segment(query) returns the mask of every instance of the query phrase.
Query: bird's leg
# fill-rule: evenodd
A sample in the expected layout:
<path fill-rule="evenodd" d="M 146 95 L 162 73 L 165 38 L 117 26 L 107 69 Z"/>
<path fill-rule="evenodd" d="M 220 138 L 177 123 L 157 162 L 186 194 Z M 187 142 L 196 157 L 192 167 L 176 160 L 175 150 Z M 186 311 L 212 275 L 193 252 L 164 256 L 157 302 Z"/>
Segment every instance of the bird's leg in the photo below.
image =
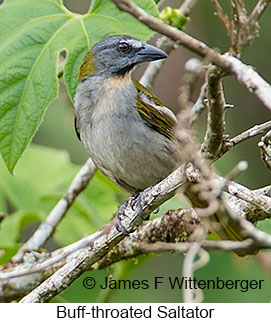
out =
<path fill-rule="evenodd" d="M 132 195 L 133 199 L 133 200 L 131 204 L 131 208 L 134 210 L 136 209 L 140 216 L 142 220 L 148 220 L 150 217 L 150 215 L 149 215 L 146 217 L 143 216 L 143 211 L 142 204 L 146 203 L 145 202 L 144 196 L 143 192 L 139 191 Z M 146 192 L 146 190 L 143 191 Z"/>
<path fill-rule="evenodd" d="M 133 210 L 137 210 L 138 213 L 142 219 L 143 220 L 147 220 L 150 218 L 150 214 L 146 217 L 143 216 L 143 210 L 142 206 L 145 202 L 144 196 L 143 192 L 139 191 L 137 192 L 136 192 L 131 196 L 132 200 L 130 205 Z M 115 216 L 116 221 L 117 223 L 116 227 L 118 231 L 126 235 L 130 235 L 129 234 L 123 225 L 122 225 L 120 217 L 122 216 L 127 217 L 127 214 L 125 214 L 125 210 L 128 204 L 129 199 L 123 204 L 122 204 L 117 213 Z M 147 189 L 143 191 L 146 192 Z"/>
<path fill-rule="evenodd" d="M 125 214 L 125 210 L 128 204 L 128 201 L 127 201 L 123 204 L 122 204 L 117 213 L 115 216 L 115 219 L 117 223 L 116 228 L 119 232 L 123 233 L 123 234 L 128 236 L 129 234 L 123 225 L 122 225 L 120 217 L 121 216 L 127 217 L 126 212 Z"/>

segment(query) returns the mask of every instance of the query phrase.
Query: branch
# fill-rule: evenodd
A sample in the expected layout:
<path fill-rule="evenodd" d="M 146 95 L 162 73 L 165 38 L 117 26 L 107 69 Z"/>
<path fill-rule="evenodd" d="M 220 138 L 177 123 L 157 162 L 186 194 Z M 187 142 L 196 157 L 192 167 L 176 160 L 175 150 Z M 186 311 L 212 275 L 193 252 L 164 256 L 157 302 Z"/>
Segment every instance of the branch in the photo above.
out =
<path fill-rule="evenodd" d="M 231 22 L 228 16 L 227 16 L 217 0 L 211 0 L 215 7 L 219 18 L 221 20 L 225 27 L 231 43 L 231 47 L 230 52 L 239 57 L 243 49 L 259 36 L 259 28 L 258 21 L 270 2 L 270 0 L 261 0 L 257 3 L 250 16 L 247 16 L 247 11 L 245 7 L 245 2 L 242 0 L 235 0 L 231 1 L 232 11 L 232 18 Z"/>
<path fill-rule="evenodd" d="M 231 148 L 244 141 L 257 135 L 261 134 L 267 130 L 271 129 L 271 121 L 268 121 L 264 123 L 259 125 L 256 125 L 249 129 L 236 136 L 229 141 L 228 147 Z"/>
<path fill-rule="evenodd" d="M 189 49 L 203 57 L 208 57 L 216 65 L 222 68 L 227 73 L 236 75 L 238 81 L 246 87 L 249 91 L 254 93 L 262 102 L 267 108 L 271 110 L 271 103 L 270 99 L 271 95 L 271 87 L 264 79 L 260 77 L 258 73 L 254 71 L 252 67 L 246 65 L 236 58 L 231 56 L 228 54 L 221 55 L 202 42 L 201 42 L 179 30 L 162 22 L 158 19 L 150 15 L 130 1 L 128 0 L 112 0 L 120 10 L 126 11 L 143 23 L 155 31 L 167 36 L 181 45 Z"/>
<path fill-rule="evenodd" d="M 197 255 L 200 255 L 201 251 L 201 245 L 204 240 L 205 239 L 207 234 L 206 230 L 202 229 L 198 232 L 196 242 L 192 243 L 187 252 L 184 259 L 182 271 L 182 277 L 188 277 L 192 279 L 194 278 L 195 265 L 194 261 Z M 183 298 L 183 302 L 187 303 L 191 303 L 196 302 L 195 298 L 194 297 L 196 289 L 184 288 L 182 290 Z M 203 266 L 208 263 L 209 259 L 209 257 L 208 253 L 205 253 L 205 257 L 204 262 L 200 264 Z M 207 258 L 206 255 L 207 254 Z"/>
<path fill-rule="evenodd" d="M 165 62 L 165 60 L 157 60 L 159 61 L 154 61 L 149 63 L 140 80 L 140 83 L 149 88 L 151 88 L 157 75 Z M 164 51 L 169 54 L 175 47 L 176 49 L 176 44 L 171 40 L 165 36 L 160 38 L 156 41 L 156 46 Z M 192 10 L 195 6 L 199 0 L 185 0 L 179 9 L 180 12 L 187 17 L 191 15 Z"/>
<path fill-rule="evenodd" d="M 105 255 L 111 249 L 119 243 L 126 235 L 118 230 L 116 224 L 115 218 L 110 224 L 95 234 L 85 239 L 81 245 L 77 244 L 76 248 L 80 250 L 72 254 L 68 262 L 61 268 L 29 294 L 20 301 L 22 302 L 46 302 L 62 291 L 84 272 Z M 151 188 L 144 191 L 136 198 L 130 197 L 122 207 L 118 210 L 118 217 L 122 219 L 122 225 L 128 233 L 134 232 L 142 222 L 142 216 L 145 218 L 154 210 L 171 197 L 173 193 L 178 187 L 184 183 L 183 179 L 183 167 L 179 167 L 165 179 Z M 140 215 L 138 208 L 134 206 L 141 202 L 142 215 Z M 33 273 L 37 270 L 34 266 Z"/>
<path fill-rule="evenodd" d="M 271 248 L 271 235 L 268 234 L 256 228 L 252 223 L 248 221 L 244 218 L 239 216 L 233 212 L 232 212 L 231 208 L 228 207 L 227 203 L 224 203 L 224 207 L 227 209 L 227 213 L 229 217 L 237 223 L 238 223 L 240 227 L 244 232 L 247 237 L 247 238 L 251 238 L 254 242 L 256 246 L 261 246 L 264 248 Z"/>
<path fill-rule="evenodd" d="M 110 250 L 103 258 L 102 255 L 97 262 L 87 268 L 88 270 L 105 268 L 120 260 L 138 256 L 146 251 L 142 244 L 150 243 L 149 247 L 150 249 L 153 243 L 165 241 L 169 242 L 194 240 L 193 233 L 197 228 L 202 227 L 200 219 L 191 208 L 186 210 L 173 210 L 161 217 L 148 222 L 141 226 L 137 231 L 126 237 L 117 245 Z M 71 262 L 76 256 L 75 251 L 78 255 L 82 249 L 89 245 L 94 244 L 94 240 L 101 239 L 104 234 L 98 231 L 97 233 L 74 243 L 66 247 L 54 251 L 48 259 L 49 254 L 33 252 L 25 255 L 22 264 L 16 265 L 13 269 L 9 266 L 7 272 L 4 265 L 0 270 L 0 300 L 7 301 L 20 297 L 38 285 L 54 272 L 64 265 Z M 245 214 L 256 221 L 270 216 L 250 204 L 227 193 L 226 192 L 224 198 L 231 209 L 241 217 Z M 233 251 L 251 251 L 265 246 L 253 245 L 249 243 L 230 241 L 208 241 L 202 243 L 202 248 L 209 250 L 215 249 Z M 182 249 L 178 252 L 186 252 L 191 245 L 183 242 L 177 247 Z M 270 187 L 257 190 L 254 193 L 263 194 L 270 194 Z M 170 243 L 168 249 L 164 251 L 174 250 Z M 78 259 L 77 265 L 81 264 L 81 259 Z M 88 249 L 89 254 L 95 251 Z M 23 276 L 32 274 L 32 276 Z"/>
<path fill-rule="evenodd" d="M 234 251 L 239 250 L 239 251 L 246 250 L 253 248 L 255 248 L 255 242 L 251 239 L 244 239 L 246 240 L 239 241 L 225 240 L 221 241 L 215 240 L 206 240 L 202 242 L 201 247 L 202 248 L 209 251 L 214 250 L 230 251 Z M 154 253 L 173 252 L 173 251 L 181 253 L 186 253 L 193 243 L 194 242 L 180 242 L 176 243 L 160 242 L 155 243 L 151 244 L 144 243 L 140 246 L 143 253 Z"/>
<path fill-rule="evenodd" d="M 271 215 L 271 198 L 266 196 L 262 194 L 258 194 L 257 190 L 256 192 L 255 192 L 237 183 L 232 181 L 227 181 L 225 187 L 225 191 L 232 195 L 249 203 L 260 209 L 267 214 Z M 219 180 L 224 180 L 221 176 Z"/>
<path fill-rule="evenodd" d="M 16 255 L 12 258 L 11 262 L 17 262 L 21 261 L 25 253 L 30 251 L 37 250 L 49 239 L 58 224 L 62 219 L 65 215 L 73 202 L 82 190 L 86 187 L 96 171 L 96 167 L 92 160 L 88 159 L 86 163 L 82 167 L 73 180 L 67 191 L 64 195 L 55 206 L 44 221 L 41 224 L 32 236 L 19 250 Z"/>
<path fill-rule="evenodd" d="M 166 241 L 170 242 L 181 241 L 187 241 L 196 228 L 201 227 L 201 222 L 199 218 L 192 209 L 180 210 L 169 211 L 161 217 L 152 220 L 142 225 L 138 230 L 127 236 L 101 259 L 92 266 L 89 270 L 96 269 L 102 269 L 110 266 L 116 262 L 143 254 L 141 247 L 141 243 L 154 243 L 158 241 Z M 0 284 L 0 300 L 5 302 L 21 297 L 40 284 L 54 272 L 67 263 L 72 257 L 71 252 L 75 245 L 78 251 L 78 245 L 86 245 L 86 238 L 66 247 L 56 250 L 50 255 L 50 259 L 46 260 L 47 254 L 32 254 L 31 260 L 29 255 L 24 257 L 24 263 L 20 264 L 13 268 L 9 268 L 8 271 L 2 270 Z M 44 259 L 48 265 L 48 260 L 52 265 L 41 271 L 36 265 L 37 272 L 34 276 L 29 276 L 10 278 L 14 271 L 18 275 L 25 267 L 29 272 L 33 270 L 33 266 Z M 3 274 L 7 274 L 5 280 L 3 280 Z M 44 262 L 39 265 L 44 266 Z M 61 258 L 60 262 L 56 261 Z"/>
<path fill-rule="evenodd" d="M 271 131 L 270 131 L 264 136 L 263 136 L 258 144 L 259 149 L 260 147 L 261 153 L 261 157 L 265 164 L 268 169 L 271 170 Z M 271 124 L 271 121 L 270 122 Z"/>
<path fill-rule="evenodd" d="M 265 214 L 265 218 L 270 217 L 271 215 L 271 197 L 267 196 L 264 189 L 257 190 L 253 191 L 244 186 L 233 181 L 230 181 L 216 174 L 213 178 L 217 181 L 216 185 L 219 190 L 219 185 L 223 188 L 224 192 L 228 193 L 233 197 L 237 198 L 246 202 L 261 210 L 261 214 Z M 187 180 L 192 183 L 200 183 L 202 175 L 200 173 L 194 166 L 190 164 L 185 170 Z M 269 185 L 268 188 L 269 190 Z"/>
<path fill-rule="evenodd" d="M 184 0 L 182 4 L 179 9 L 179 10 L 182 14 L 186 16 L 190 16 L 192 12 L 193 9 L 199 1 L 200 0 Z"/>
<path fill-rule="evenodd" d="M 217 14 L 219 18 L 223 23 L 227 32 L 227 33 L 231 40 L 232 40 L 233 35 L 232 34 L 232 29 L 231 24 L 229 18 L 225 13 L 222 8 L 218 0 L 211 0 L 211 1 L 215 7 Z"/>
<path fill-rule="evenodd" d="M 263 13 L 267 7 L 271 2 L 271 0 L 259 0 L 252 12 L 248 19 L 248 25 L 251 26 L 255 25 L 256 23 L 260 18 Z"/>
<path fill-rule="evenodd" d="M 161 217 L 152 220 L 142 225 L 139 229 L 123 239 L 103 257 L 90 267 L 89 266 L 88 270 L 107 268 L 116 262 L 126 259 L 133 258 L 145 253 L 174 252 L 186 253 L 191 246 L 191 242 L 195 239 L 194 234 L 195 230 L 203 227 L 200 219 L 192 209 L 177 210 L 171 210 Z M 19 298 L 40 284 L 52 274 L 71 260 L 74 256 L 71 252 L 85 245 L 89 238 L 84 238 L 68 246 L 57 250 L 52 253 L 48 259 L 49 254 L 45 253 L 40 254 L 35 252 L 30 253 L 24 256 L 24 262 L 7 271 L 3 268 L 0 275 L 0 301 L 5 302 Z M 252 240 L 236 241 L 207 241 L 202 242 L 201 248 L 208 250 L 243 251 L 250 251 L 256 248 Z M 244 213 L 244 210 L 249 208 L 249 204 L 227 194 L 227 202 L 241 217 Z M 29 276 L 17 277 L 24 272 L 33 272 L 34 265 L 36 273 Z M 260 214 L 256 211 L 255 218 Z M 44 270 L 44 264 L 48 265 Z M 177 244 L 176 241 L 182 241 Z M 92 241 L 94 239 L 92 234 Z"/>
<path fill-rule="evenodd" d="M 207 104 L 206 93 L 207 87 L 207 83 L 204 83 L 201 88 L 201 90 L 198 98 L 192 108 L 192 112 L 191 123 L 194 124 L 198 119 L 201 114 L 206 108 Z"/>
<path fill-rule="evenodd" d="M 265 196 L 271 197 L 271 184 L 270 186 L 263 187 L 263 188 L 257 189 L 254 191 L 260 194 L 267 195 Z"/>
<path fill-rule="evenodd" d="M 201 149 L 206 155 L 212 159 L 216 159 L 217 157 L 221 156 L 222 148 L 224 140 L 225 128 L 225 122 L 224 118 L 225 110 L 225 105 L 226 107 L 224 96 L 222 82 L 222 73 L 218 68 L 211 66 L 209 71 L 207 74 L 207 80 L 208 84 L 207 88 L 208 108 L 208 112 L 207 127 L 203 144 Z"/>

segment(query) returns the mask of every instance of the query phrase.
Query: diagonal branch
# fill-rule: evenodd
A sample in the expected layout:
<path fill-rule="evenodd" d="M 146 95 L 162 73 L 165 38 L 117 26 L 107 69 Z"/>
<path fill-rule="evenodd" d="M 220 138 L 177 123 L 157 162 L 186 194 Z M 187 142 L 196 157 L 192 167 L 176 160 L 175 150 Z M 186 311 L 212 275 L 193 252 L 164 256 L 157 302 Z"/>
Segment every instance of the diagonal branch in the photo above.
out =
<path fill-rule="evenodd" d="M 211 1 L 215 7 L 217 14 L 219 18 L 223 23 L 226 29 L 228 35 L 231 40 L 233 36 L 232 33 L 232 29 L 231 24 L 229 18 L 225 13 L 220 4 L 218 1 L 219 0 L 211 0 Z"/>
<path fill-rule="evenodd" d="M 267 130 L 271 129 L 271 121 L 268 121 L 264 123 L 259 125 L 256 125 L 249 129 L 236 136 L 229 141 L 229 148 L 231 148 L 242 142 L 255 136 L 263 133 Z"/>
<path fill-rule="evenodd" d="M 86 187 L 96 171 L 96 167 L 92 160 L 88 159 L 86 163 L 82 167 L 73 180 L 67 191 L 64 195 L 55 206 L 44 221 L 41 223 L 39 227 L 32 236 L 19 250 L 16 255 L 12 258 L 12 262 L 17 262 L 21 261 L 25 253 L 30 251 L 37 250 L 48 240 L 54 231 L 56 227 L 65 215 L 73 202 L 82 190 Z"/>
<path fill-rule="evenodd" d="M 46 302 L 62 291 L 84 272 L 105 255 L 111 249 L 127 236 L 118 230 L 116 225 L 116 221 L 114 218 L 111 223 L 95 234 L 85 239 L 81 245 L 77 244 L 75 249 L 69 260 L 66 264 L 50 277 L 29 294 L 20 301 L 22 302 Z M 122 224 L 125 230 L 129 233 L 134 232 L 142 222 L 142 216 L 145 218 L 155 209 L 171 197 L 174 191 L 184 183 L 183 176 L 183 167 L 179 167 L 165 179 L 151 188 L 144 190 L 135 202 L 134 197 L 130 197 L 119 211 L 119 215 L 122 219 Z M 139 203 L 142 201 L 140 209 L 144 212 L 140 215 L 138 208 L 134 208 L 135 203 Z M 36 272 L 35 266 L 32 272 Z M 15 277 L 18 277 L 18 273 L 15 273 Z"/>
<path fill-rule="evenodd" d="M 51 273 L 55 271 L 65 263 L 66 269 L 58 270 L 53 280 L 48 279 L 47 283 L 49 290 L 53 288 L 53 294 L 55 288 L 51 284 L 55 281 L 69 284 L 87 269 L 93 269 L 104 268 L 119 260 L 136 256 L 142 253 L 140 244 L 144 241 L 150 243 L 163 240 L 171 241 L 192 239 L 191 235 L 201 224 L 200 220 L 191 209 L 187 210 L 168 211 L 170 212 L 161 218 L 157 218 L 143 225 L 140 229 L 124 239 L 117 245 L 118 241 L 124 238 L 115 228 L 114 220 L 110 225 L 91 236 L 78 241 L 73 244 L 53 252 L 50 258 L 39 264 L 33 265 L 29 268 L 30 263 L 25 265 L 26 270 L 23 271 L 17 266 L 13 273 L 10 267 L 7 272 L 3 271 L 0 275 L 0 294 L 2 298 L 11 294 L 19 296 L 18 293 L 24 293 L 28 290 L 33 288 L 33 281 L 19 276 L 36 273 L 35 280 L 36 284 L 40 283 Z M 161 195 L 163 191 L 167 190 L 171 187 L 176 188 L 178 182 L 182 177 L 183 171 L 179 170 L 162 182 L 158 184 L 151 190 L 147 190 L 143 193 L 144 198 L 142 200 L 147 201 L 147 207 L 151 204 L 151 209 L 155 208 L 157 204 L 152 204 L 156 194 Z M 257 220 L 261 214 L 263 218 L 271 215 L 260 213 L 255 207 L 246 202 L 239 200 L 235 197 L 225 193 L 225 200 L 234 211 L 241 217 L 247 210 L 251 209 L 251 213 L 255 212 L 254 219 Z M 131 226 L 135 230 L 133 220 L 134 210 L 130 207 L 136 202 L 131 199 L 125 205 L 125 224 L 127 232 Z M 221 247 L 227 250 L 249 250 L 253 249 L 251 244 L 237 244 L 233 243 L 231 246 Z M 231 191 L 235 191 L 241 188 L 233 181 Z M 51 296 L 42 294 L 42 301 L 48 300 Z M 57 283 L 57 288 L 56 293 L 60 292 L 62 287 Z M 6 286 L 8 284 L 9 288 L 2 290 L 1 285 Z M 15 283 L 17 277 L 21 278 L 18 283 Z M 132 221 L 132 223 L 126 226 L 127 221 Z M 13 291 L 11 286 L 17 286 Z M 150 213 L 145 209 L 145 214 Z M 86 253 L 81 255 L 84 249 Z M 107 255 L 102 259 L 103 254 Z M 112 229 L 115 233 L 111 234 Z M 72 272 L 75 268 L 75 274 Z M 11 280 L 13 276 L 15 281 Z M 257 245 L 258 248 L 263 246 Z M 173 176 L 178 177 L 174 179 Z"/>
<path fill-rule="evenodd" d="M 256 207 L 260 208 L 261 210 L 267 214 L 271 215 L 271 197 L 266 196 L 253 191 L 240 184 L 236 183 L 232 181 L 228 181 L 225 186 L 225 191 L 232 195 L 253 205 Z M 219 178 L 222 182 L 223 178 L 220 177 Z"/>
<path fill-rule="evenodd" d="M 222 68 L 227 73 L 234 74 L 239 82 L 244 85 L 247 89 L 255 94 L 270 111 L 271 109 L 271 103 L 270 99 L 271 95 L 271 87 L 264 79 L 260 77 L 258 73 L 254 71 L 252 67 L 246 65 L 236 58 L 231 56 L 228 54 L 221 55 L 209 47 L 204 43 L 173 27 L 162 22 L 158 19 L 150 15 L 130 1 L 128 0 L 112 0 L 120 10 L 126 11 L 135 17 L 140 21 L 152 29 L 162 34 L 167 36 L 181 45 L 189 49 L 203 57 L 207 57 L 216 65 Z"/>
<path fill-rule="evenodd" d="M 260 18 L 262 14 L 263 14 L 267 7 L 271 2 L 271 0 L 259 0 L 252 12 L 248 18 L 248 25 L 251 26 L 255 25 L 257 21 L 259 21 Z"/>
<path fill-rule="evenodd" d="M 141 83 L 145 86 L 151 88 L 157 75 L 165 62 L 165 60 L 157 60 L 159 61 L 154 61 L 149 63 L 145 71 L 140 80 L 140 84 Z M 169 54 L 176 46 L 175 42 L 173 42 L 170 38 L 164 36 L 160 38 L 156 41 L 156 46 L 160 48 L 164 51 Z M 180 7 L 179 10 L 184 16 L 189 17 L 191 14 L 192 10 L 198 2 L 200 0 L 185 0 Z"/>

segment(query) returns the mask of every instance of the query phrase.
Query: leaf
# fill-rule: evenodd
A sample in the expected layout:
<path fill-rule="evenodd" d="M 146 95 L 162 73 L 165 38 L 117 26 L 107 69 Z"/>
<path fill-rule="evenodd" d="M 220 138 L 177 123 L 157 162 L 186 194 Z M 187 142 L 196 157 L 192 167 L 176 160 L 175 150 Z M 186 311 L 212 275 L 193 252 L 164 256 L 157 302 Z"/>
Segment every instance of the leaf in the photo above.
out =
<path fill-rule="evenodd" d="M 0 152 L 10 172 L 13 172 L 15 166 L 40 124 L 47 106 L 58 95 L 57 72 L 57 61 L 59 53 L 64 50 L 68 53 L 64 71 L 65 80 L 70 96 L 74 96 L 79 66 L 87 50 L 96 42 L 102 38 L 114 34 L 128 34 L 140 38 L 145 42 L 153 33 L 133 17 L 116 9 L 113 3 L 108 0 L 94 0 L 88 14 L 81 15 L 68 11 L 63 5 L 61 0 L 6 0 L 0 7 L 0 19 L 1 23 L 0 36 Z M 136 3 L 153 15 L 158 15 L 155 3 L 151 0 L 137 0 Z"/>
<path fill-rule="evenodd" d="M 42 221 L 45 217 L 49 213 L 66 191 L 75 175 L 79 170 L 80 167 L 71 163 L 67 152 L 56 149 L 32 144 L 26 152 L 23 159 L 16 169 L 17 176 L 12 176 L 0 161 L 0 197 L 8 202 L 9 206 L 17 211 L 7 216 L 1 223 L 0 228 L 0 244 L 9 243 L 15 243 L 19 241 L 22 228 L 35 221 Z M 85 235 L 97 230 L 109 221 L 112 216 L 117 210 L 117 196 L 121 196 L 124 201 L 124 196 L 115 185 L 106 178 L 101 173 L 97 172 L 86 189 L 78 196 L 70 209 L 56 230 L 54 237 L 59 243 L 64 244 L 70 243 L 81 238 Z"/>
<path fill-rule="evenodd" d="M 25 154 L 23 159 L 16 169 L 16 176 L 12 176 L 0 161 L 0 174 L 1 178 L 0 185 L 0 191 L 4 192 L 5 195 L 9 202 L 17 210 L 39 208 L 43 207 L 41 197 L 49 193 L 54 194 L 62 194 L 68 186 L 70 182 L 80 168 L 72 164 L 71 164 L 68 153 L 64 151 L 42 146 L 35 145 L 31 145 Z M 45 211 L 49 211 L 50 207 L 43 210 Z"/>
<path fill-rule="evenodd" d="M 41 221 L 42 214 L 38 211 L 24 210 L 22 210 L 9 215 L 5 218 L 1 224 L 0 233 L 0 243 L 1 245 L 5 244 L 9 244 L 11 246 L 16 243 L 19 242 L 20 238 L 21 230 L 29 224 L 34 222 L 35 221 Z"/>
<path fill-rule="evenodd" d="M 271 220 L 269 219 L 264 219 L 266 220 L 258 221 L 257 226 L 257 228 L 271 235 Z"/>
<path fill-rule="evenodd" d="M 16 253 L 18 250 L 20 246 L 19 244 L 11 244 L 13 245 L 5 244 L 0 244 L 0 265 L 1 265 L 8 262 Z"/>

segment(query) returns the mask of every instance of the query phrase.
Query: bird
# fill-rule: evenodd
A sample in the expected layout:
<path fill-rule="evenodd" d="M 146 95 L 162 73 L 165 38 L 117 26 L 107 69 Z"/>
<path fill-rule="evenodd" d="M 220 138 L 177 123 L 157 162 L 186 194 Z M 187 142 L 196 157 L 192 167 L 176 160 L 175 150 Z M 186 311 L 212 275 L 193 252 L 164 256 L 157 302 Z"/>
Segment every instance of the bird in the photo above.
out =
<path fill-rule="evenodd" d="M 174 128 L 177 122 L 176 117 L 172 110 L 163 105 L 159 99 L 149 90 L 132 77 L 132 72 L 138 64 L 167 58 L 167 54 L 162 50 L 143 42 L 137 38 L 125 35 L 114 35 L 98 41 L 87 53 L 79 70 L 78 79 L 79 83 L 77 87 L 74 100 L 75 120 L 75 127 L 77 135 L 98 169 L 107 177 L 122 189 L 130 193 L 136 194 L 164 179 L 178 166 L 177 150 L 180 146 L 174 134 Z M 235 223 L 230 223 L 229 217 L 222 215 L 217 215 L 214 220 L 209 221 L 208 229 L 219 239 L 243 240 Z M 118 221 L 119 227 L 124 234 L 125 230 Z M 221 227 L 218 230 L 218 220 Z M 243 255 L 241 251 L 238 255 Z"/>
<path fill-rule="evenodd" d="M 122 189 L 130 193 L 139 192 L 159 182 L 171 173 L 176 167 L 177 163 L 174 127 L 177 121 L 175 114 L 161 103 L 159 99 L 146 88 L 132 77 L 132 72 L 138 64 L 167 58 L 167 53 L 151 45 L 144 43 L 139 39 L 125 35 L 115 35 L 103 39 L 96 43 L 86 55 L 79 71 L 79 83 L 77 87 L 74 101 L 75 113 L 75 126 L 78 137 L 82 142 L 89 155 L 93 160 L 97 168 L 107 177 Z"/>

